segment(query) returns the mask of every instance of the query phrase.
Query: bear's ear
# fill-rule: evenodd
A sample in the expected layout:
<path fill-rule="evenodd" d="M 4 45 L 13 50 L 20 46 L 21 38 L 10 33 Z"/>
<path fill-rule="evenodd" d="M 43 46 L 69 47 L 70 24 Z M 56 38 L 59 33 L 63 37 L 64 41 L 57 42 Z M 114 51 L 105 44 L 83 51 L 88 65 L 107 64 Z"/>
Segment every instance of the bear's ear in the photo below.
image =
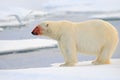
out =
<path fill-rule="evenodd" d="M 46 24 L 46 27 L 50 26 L 48 25 L 50 24 Z"/>

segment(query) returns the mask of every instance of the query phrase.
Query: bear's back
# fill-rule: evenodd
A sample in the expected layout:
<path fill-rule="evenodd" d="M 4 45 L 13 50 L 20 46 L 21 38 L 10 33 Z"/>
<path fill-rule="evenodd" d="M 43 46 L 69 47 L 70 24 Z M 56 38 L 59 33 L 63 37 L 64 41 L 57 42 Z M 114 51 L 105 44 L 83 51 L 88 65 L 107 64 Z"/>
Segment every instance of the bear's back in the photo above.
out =
<path fill-rule="evenodd" d="M 84 52 L 85 51 L 90 50 L 90 52 L 94 53 L 96 52 L 100 50 L 98 49 L 102 48 L 100 47 L 107 43 L 111 43 L 113 42 L 113 38 L 117 43 L 118 39 L 118 34 L 116 29 L 109 23 L 105 21 L 99 20 L 89 20 L 91 21 L 79 22 L 81 23 L 76 23 L 75 32 L 75 38 L 77 43 L 76 43 L 79 48 L 79 50 Z M 96 48 L 96 51 L 95 50 Z"/>
<path fill-rule="evenodd" d="M 88 20 L 90 21 L 81 22 L 76 24 L 76 29 L 75 29 L 78 35 L 79 34 L 89 35 L 93 36 L 91 35 L 96 35 L 100 37 L 101 36 L 102 37 L 106 36 L 104 37 L 108 36 L 115 37 L 113 36 L 118 35 L 118 31 L 116 30 L 114 26 L 107 22 L 102 20 Z"/>

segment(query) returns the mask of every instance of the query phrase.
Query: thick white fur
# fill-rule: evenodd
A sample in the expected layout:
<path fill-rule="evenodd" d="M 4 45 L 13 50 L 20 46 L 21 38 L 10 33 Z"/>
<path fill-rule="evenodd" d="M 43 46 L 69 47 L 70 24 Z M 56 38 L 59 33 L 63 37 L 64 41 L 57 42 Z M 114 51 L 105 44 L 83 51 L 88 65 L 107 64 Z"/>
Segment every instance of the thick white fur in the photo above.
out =
<path fill-rule="evenodd" d="M 65 60 L 65 64 L 60 65 L 63 66 L 73 66 L 77 61 L 77 54 L 78 52 L 90 55 L 96 55 L 96 60 L 91 63 L 96 64 L 108 64 L 110 63 L 110 59 L 113 53 L 114 52 L 119 40 L 118 39 L 118 33 L 116 29 L 109 23 L 105 21 L 101 20 L 88 20 L 90 21 L 81 22 L 77 23 L 68 21 L 47 21 L 40 24 L 41 27 L 44 28 L 43 35 L 48 36 L 58 41 L 60 49 L 63 55 Z M 46 26 L 47 24 L 47 28 Z"/>

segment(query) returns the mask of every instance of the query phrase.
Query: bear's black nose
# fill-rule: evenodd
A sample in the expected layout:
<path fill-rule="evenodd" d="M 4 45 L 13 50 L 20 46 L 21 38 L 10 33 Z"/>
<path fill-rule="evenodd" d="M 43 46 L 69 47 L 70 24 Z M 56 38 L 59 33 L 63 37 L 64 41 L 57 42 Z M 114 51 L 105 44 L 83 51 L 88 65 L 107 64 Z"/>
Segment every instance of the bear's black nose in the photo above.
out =
<path fill-rule="evenodd" d="M 38 35 L 34 32 L 30 32 L 34 35 Z"/>

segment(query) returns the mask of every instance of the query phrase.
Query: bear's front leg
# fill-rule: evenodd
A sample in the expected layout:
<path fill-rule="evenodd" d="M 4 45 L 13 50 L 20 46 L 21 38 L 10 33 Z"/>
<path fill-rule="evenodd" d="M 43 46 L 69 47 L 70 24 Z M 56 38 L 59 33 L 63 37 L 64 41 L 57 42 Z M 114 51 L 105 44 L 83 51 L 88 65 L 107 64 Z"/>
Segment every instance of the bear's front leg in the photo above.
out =
<path fill-rule="evenodd" d="M 70 42 L 70 40 L 66 42 L 61 42 L 63 41 L 59 42 L 59 46 L 62 53 L 64 57 L 65 63 L 60 65 L 61 66 L 74 66 L 77 62 L 77 54 L 76 47 L 74 41 L 71 40 Z"/>

